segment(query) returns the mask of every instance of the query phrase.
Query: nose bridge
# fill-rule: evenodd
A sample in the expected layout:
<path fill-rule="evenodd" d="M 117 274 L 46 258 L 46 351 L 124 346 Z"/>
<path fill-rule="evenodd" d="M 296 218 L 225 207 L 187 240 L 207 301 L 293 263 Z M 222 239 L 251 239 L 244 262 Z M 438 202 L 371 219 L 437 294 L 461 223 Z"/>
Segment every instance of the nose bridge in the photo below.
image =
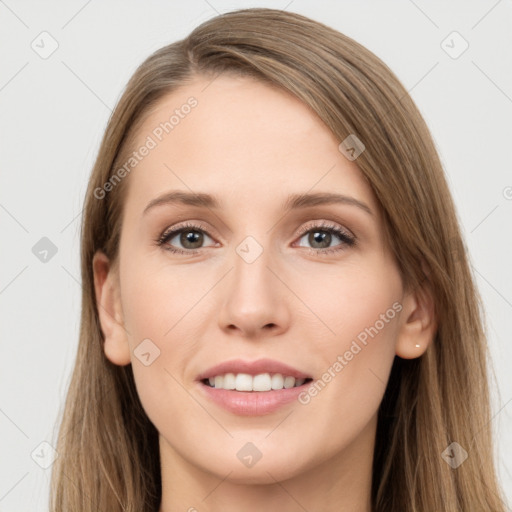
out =
<path fill-rule="evenodd" d="M 239 294 L 238 300 L 240 300 L 250 303 L 254 295 L 266 295 L 259 298 L 269 300 L 276 292 L 269 278 L 272 274 L 268 267 L 271 266 L 272 256 L 268 241 L 268 237 L 263 240 L 260 236 L 258 241 L 254 236 L 249 235 L 242 240 L 235 249 L 233 280 L 233 292 Z"/>

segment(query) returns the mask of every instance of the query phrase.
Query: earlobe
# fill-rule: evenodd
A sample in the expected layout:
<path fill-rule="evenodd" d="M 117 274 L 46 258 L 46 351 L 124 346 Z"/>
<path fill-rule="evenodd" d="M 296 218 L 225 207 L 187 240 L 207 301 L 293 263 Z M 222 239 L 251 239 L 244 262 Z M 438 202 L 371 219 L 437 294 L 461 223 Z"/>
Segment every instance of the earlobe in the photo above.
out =
<path fill-rule="evenodd" d="M 106 357 L 114 364 L 122 366 L 129 364 L 131 360 L 130 348 L 125 328 L 120 299 L 118 280 L 107 256 L 103 252 L 99 251 L 94 254 L 92 265 L 93 265 L 94 281 L 97 309 L 102 332 L 104 337 L 104 349 Z"/>
<path fill-rule="evenodd" d="M 413 293 L 407 295 L 403 301 L 403 311 L 401 317 L 401 324 L 396 343 L 395 354 L 404 359 L 411 359 L 419 357 L 424 354 L 428 347 L 433 341 L 437 328 L 437 321 L 435 315 L 435 308 L 433 296 L 428 288 L 422 288 Z"/>

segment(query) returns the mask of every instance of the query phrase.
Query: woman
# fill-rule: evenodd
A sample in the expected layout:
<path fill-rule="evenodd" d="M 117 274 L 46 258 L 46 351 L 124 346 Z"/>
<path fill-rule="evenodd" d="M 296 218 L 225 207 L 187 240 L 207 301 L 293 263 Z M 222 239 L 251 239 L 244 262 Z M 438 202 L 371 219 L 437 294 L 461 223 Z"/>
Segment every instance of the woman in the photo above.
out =
<path fill-rule="evenodd" d="M 155 52 L 135 72 L 109 122 L 88 187 L 82 226 L 82 318 L 79 351 L 64 411 L 52 481 L 51 510 L 166 511 L 296 510 L 349 511 L 503 511 L 492 455 L 485 341 L 478 297 L 469 268 L 452 199 L 431 136 L 415 105 L 396 77 L 376 56 L 343 34 L 297 14 L 261 8 L 235 11 L 205 22 L 184 39 Z"/>

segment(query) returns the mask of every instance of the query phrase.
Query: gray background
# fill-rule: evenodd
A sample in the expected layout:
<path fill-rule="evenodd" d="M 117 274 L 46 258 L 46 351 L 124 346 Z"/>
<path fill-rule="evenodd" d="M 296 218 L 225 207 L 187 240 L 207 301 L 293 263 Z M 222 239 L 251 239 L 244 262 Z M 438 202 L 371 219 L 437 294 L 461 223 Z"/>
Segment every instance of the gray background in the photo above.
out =
<path fill-rule="evenodd" d="M 492 428 L 495 434 L 499 476 L 512 502 L 512 395 L 510 321 L 512 310 L 511 231 L 512 217 L 512 1 L 319 1 L 239 2 L 195 0 L 184 2 L 69 1 L 51 2 L 0 0 L 0 181 L 0 219 L 2 230 L 0 265 L 1 342 L 0 347 L 0 512 L 27 510 L 46 511 L 51 468 L 39 467 L 51 461 L 51 448 L 41 442 L 54 443 L 57 421 L 77 349 L 80 307 L 79 226 L 84 190 L 108 118 L 134 68 L 155 49 L 187 35 L 197 24 L 219 13 L 242 7 L 267 6 L 302 13 L 344 32 L 372 50 L 394 70 L 414 98 L 431 129 L 444 164 L 487 313 L 490 348 L 495 370 Z M 46 236 L 58 251 L 45 254 L 37 243 Z M 59 47 L 48 56 L 53 44 Z"/>

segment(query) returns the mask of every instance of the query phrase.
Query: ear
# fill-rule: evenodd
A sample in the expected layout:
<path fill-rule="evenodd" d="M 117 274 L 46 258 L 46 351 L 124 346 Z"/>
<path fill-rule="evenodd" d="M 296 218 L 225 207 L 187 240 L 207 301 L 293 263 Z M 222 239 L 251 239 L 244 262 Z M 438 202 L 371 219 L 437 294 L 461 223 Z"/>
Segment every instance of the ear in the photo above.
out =
<path fill-rule="evenodd" d="M 422 355 L 433 341 L 437 328 L 437 320 L 435 314 L 435 307 L 433 295 L 427 281 L 426 285 L 411 292 L 406 294 L 402 301 L 403 309 L 401 315 L 401 323 L 398 335 L 395 350 L 397 356 L 406 359 L 411 359 L 416 358 Z"/>
<path fill-rule="evenodd" d="M 101 328 L 104 338 L 104 349 L 106 357 L 114 364 L 122 366 L 129 364 L 131 361 L 130 349 L 126 330 L 125 330 L 120 298 L 119 282 L 117 274 L 111 265 L 107 256 L 102 251 L 98 251 L 94 254 L 92 265 L 93 265 L 94 281 L 96 300 Z"/>

